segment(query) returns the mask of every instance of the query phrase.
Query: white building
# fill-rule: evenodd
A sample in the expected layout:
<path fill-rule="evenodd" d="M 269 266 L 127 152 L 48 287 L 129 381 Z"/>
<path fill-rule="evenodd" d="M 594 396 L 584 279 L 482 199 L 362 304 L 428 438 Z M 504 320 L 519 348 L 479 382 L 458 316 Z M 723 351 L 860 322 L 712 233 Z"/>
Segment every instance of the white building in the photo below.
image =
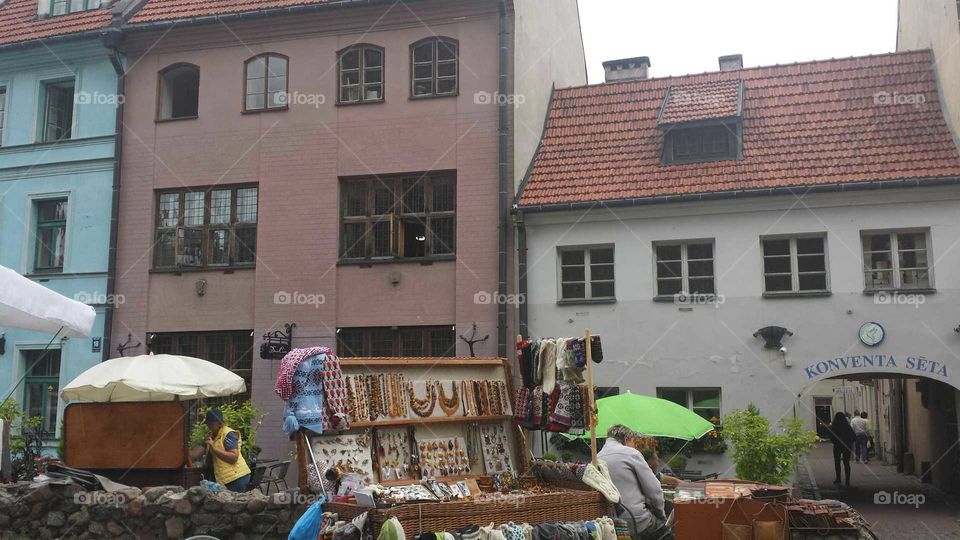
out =
<path fill-rule="evenodd" d="M 960 308 L 960 161 L 941 112 L 928 51 L 761 68 L 739 69 L 682 77 L 647 80 L 644 63 L 628 81 L 556 91 L 540 148 L 515 208 L 520 218 L 520 287 L 528 302 L 521 310 L 521 328 L 530 336 L 576 335 L 586 328 L 603 336 L 604 361 L 594 370 L 597 385 L 682 401 L 705 417 L 720 416 L 754 402 L 768 418 L 798 417 L 814 428 L 816 404 L 830 405 L 832 412 L 864 406 L 881 411 L 878 398 L 861 389 L 860 402 L 837 400 L 835 386 L 862 386 L 831 378 L 895 375 L 926 378 L 956 387 L 960 384 Z M 687 467 L 733 475 L 725 461 L 700 456 Z M 889 99 L 893 94 L 910 96 L 910 103 Z"/>

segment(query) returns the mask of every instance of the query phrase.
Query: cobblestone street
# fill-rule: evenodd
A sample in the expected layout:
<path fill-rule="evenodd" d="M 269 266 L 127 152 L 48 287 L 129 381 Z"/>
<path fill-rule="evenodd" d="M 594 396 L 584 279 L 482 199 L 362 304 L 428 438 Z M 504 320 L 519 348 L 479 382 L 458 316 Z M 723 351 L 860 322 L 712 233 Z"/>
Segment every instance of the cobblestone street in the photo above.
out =
<path fill-rule="evenodd" d="M 876 534 L 883 540 L 922 539 L 960 539 L 960 504 L 935 487 L 920 483 L 918 478 L 897 473 L 896 467 L 873 462 L 868 465 L 852 462 L 851 489 L 833 484 L 834 476 L 832 449 L 831 444 L 821 444 L 801 464 L 800 483 L 807 495 L 818 496 L 822 499 L 837 499 L 849 504 L 862 513 Z M 812 475 L 813 481 L 806 478 Z"/>

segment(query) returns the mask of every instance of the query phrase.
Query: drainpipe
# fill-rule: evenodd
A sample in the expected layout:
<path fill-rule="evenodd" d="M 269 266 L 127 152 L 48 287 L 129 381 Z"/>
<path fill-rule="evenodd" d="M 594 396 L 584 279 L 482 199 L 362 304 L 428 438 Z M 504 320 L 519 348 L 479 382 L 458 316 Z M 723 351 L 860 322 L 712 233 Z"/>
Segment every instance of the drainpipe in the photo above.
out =
<path fill-rule="evenodd" d="M 111 51 L 110 61 L 118 77 L 116 93 L 118 97 L 117 103 L 115 126 L 114 159 L 108 263 L 107 290 L 107 303 L 104 321 L 104 341 L 102 351 L 102 360 L 109 360 L 113 344 L 113 324 L 116 301 L 108 301 L 115 298 L 116 287 L 119 211 L 119 194 L 121 183 L 121 154 L 123 134 L 123 119 L 125 96 L 125 72 L 121 55 L 117 47 L 122 37 L 122 31 L 116 28 L 110 28 L 102 36 L 104 46 Z"/>
<path fill-rule="evenodd" d="M 499 1 L 499 82 L 498 89 L 501 99 L 497 100 L 499 112 L 498 127 L 498 164 L 499 172 L 498 215 L 498 285 L 497 294 L 507 294 L 507 233 L 509 225 L 508 204 L 508 193 L 510 177 L 508 170 L 508 152 L 509 136 L 508 129 L 509 113 L 507 101 L 504 97 L 508 92 L 508 54 L 509 46 L 507 33 L 508 27 L 508 13 L 506 0 Z M 507 302 L 497 302 L 497 316 L 498 356 L 504 359 L 507 355 Z"/>
<path fill-rule="evenodd" d="M 519 304 L 519 334 L 525 337 L 529 337 L 528 325 L 527 286 L 527 241 L 526 230 L 523 211 L 519 209 L 515 211 L 514 220 L 517 232 L 518 276 L 518 298 L 523 299 Z"/>

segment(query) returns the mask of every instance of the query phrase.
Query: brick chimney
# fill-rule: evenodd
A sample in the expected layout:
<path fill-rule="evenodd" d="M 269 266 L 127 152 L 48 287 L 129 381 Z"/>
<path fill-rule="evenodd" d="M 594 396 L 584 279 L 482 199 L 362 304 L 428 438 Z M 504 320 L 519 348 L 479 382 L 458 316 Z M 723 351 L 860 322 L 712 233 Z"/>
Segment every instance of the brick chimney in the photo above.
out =
<path fill-rule="evenodd" d="M 729 71 L 743 69 L 743 59 L 742 54 L 735 54 L 731 55 L 719 56 L 719 65 L 720 71 Z"/>
<path fill-rule="evenodd" d="M 644 79 L 648 79 L 648 70 L 651 65 L 649 57 L 644 56 L 624 59 L 612 60 L 603 62 L 603 66 L 605 71 L 605 81 L 609 82 L 625 80 Z"/>

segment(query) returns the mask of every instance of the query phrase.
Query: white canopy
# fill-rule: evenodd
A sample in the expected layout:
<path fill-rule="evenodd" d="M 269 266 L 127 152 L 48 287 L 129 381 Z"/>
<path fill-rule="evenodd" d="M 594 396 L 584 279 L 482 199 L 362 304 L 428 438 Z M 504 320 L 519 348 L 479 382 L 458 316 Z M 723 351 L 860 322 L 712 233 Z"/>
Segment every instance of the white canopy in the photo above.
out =
<path fill-rule="evenodd" d="M 59 294 L 40 284 L 35 282 L 4 266 L 0 266 L 0 327 L 16 328 L 54 334 L 61 330 L 60 335 L 74 337 L 90 337 L 97 312 L 92 307 Z"/>
<path fill-rule="evenodd" d="M 146 401 L 172 401 L 178 398 L 184 400 L 212 397 L 224 397 L 244 392 L 246 388 L 244 380 L 229 370 L 211 362 L 196 358 L 163 354 L 116 358 L 100 363 L 81 374 L 62 389 L 61 397 L 66 401 L 117 402 Z"/>

